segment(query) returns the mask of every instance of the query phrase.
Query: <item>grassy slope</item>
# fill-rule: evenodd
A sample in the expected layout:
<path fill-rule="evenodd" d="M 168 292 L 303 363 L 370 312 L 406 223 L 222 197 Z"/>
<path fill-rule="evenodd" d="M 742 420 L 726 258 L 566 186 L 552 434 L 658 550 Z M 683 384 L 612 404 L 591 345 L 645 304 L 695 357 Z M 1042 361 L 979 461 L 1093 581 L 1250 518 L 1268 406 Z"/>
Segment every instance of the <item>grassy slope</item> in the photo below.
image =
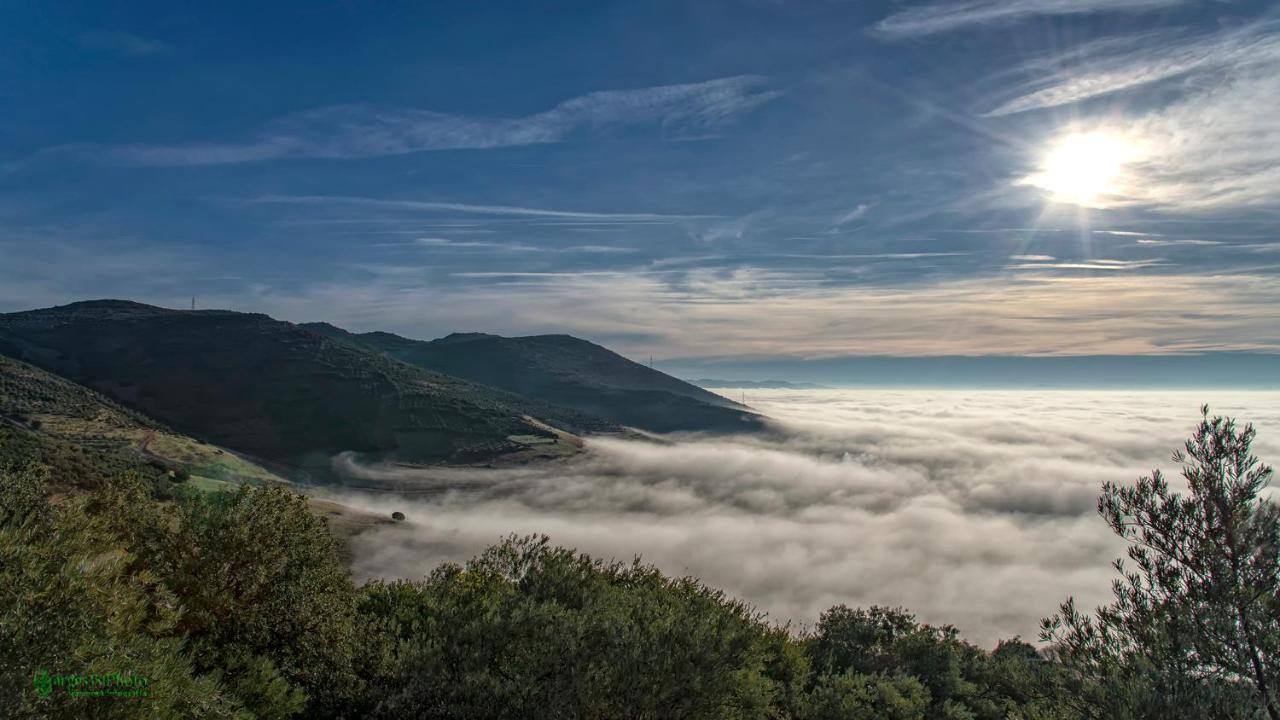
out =
<path fill-rule="evenodd" d="M 627 359 L 603 347 L 565 334 L 511 338 L 480 334 L 457 334 L 427 343 L 380 332 L 352 334 L 322 322 L 305 326 L 311 329 L 384 354 L 413 365 L 453 375 L 524 396 L 564 406 L 619 424 L 657 432 L 696 430 L 731 432 L 758 429 L 760 418 L 737 403 Z"/>
<path fill-rule="evenodd" d="M 185 469 L 192 475 L 185 485 L 201 491 L 225 490 L 241 483 L 260 484 L 288 482 L 263 466 L 227 450 L 174 432 L 158 422 L 82 386 L 25 363 L 0 355 L 0 466 L 35 461 L 51 467 L 52 493 L 65 494 L 128 472 L 138 473 L 163 487 L 174 482 L 167 470 Z M 349 558 L 348 543 L 357 534 L 391 519 L 374 516 L 331 501 L 312 498 L 310 502 L 313 511 L 326 518 L 345 558 Z"/>
<path fill-rule="evenodd" d="M 194 480 L 254 484 L 281 481 L 274 473 L 233 453 L 177 433 L 140 413 L 122 406 L 89 389 L 25 363 L 0 355 L 0 421 L 5 423 L 14 443 L 19 436 L 29 436 L 25 442 L 57 447 L 75 447 L 119 459 L 108 466 L 111 470 L 130 469 L 135 465 L 160 464 L 167 468 L 188 470 Z"/>
<path fill-rule="evenodd" d="M 92 387 L 196 437 L 274 461 L 305 466 L 324 475 L 331 454 L 351 450 L 418 462 L 469 461 L 525 449 L 510 436 L 547 436 L 542 426 L 525 418 L 528 409 L 514 405 L 511 398 L 471 383 L 399 362 L 384 355 L 327 338 L 297 326 L 260 315 L 217 311 L 175 311 L 122 301 L 96 301 L 0 316 L 0 350 Z"/>

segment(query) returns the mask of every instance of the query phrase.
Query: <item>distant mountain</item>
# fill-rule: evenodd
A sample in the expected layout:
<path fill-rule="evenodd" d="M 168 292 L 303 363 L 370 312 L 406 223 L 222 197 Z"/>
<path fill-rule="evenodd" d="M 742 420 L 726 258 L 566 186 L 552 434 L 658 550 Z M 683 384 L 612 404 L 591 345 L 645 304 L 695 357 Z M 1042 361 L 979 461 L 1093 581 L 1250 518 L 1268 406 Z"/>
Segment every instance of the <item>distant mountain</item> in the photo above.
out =
<path fill-rule="evenodd" d="M 262 315 L 219 311 L 176 311 L 126 301 L 106 300 L 0 315 L 0 351 L 95 389 L 198 438 L 272 460 L 304 465 L 323 472 L 332 453 L 350 450 L 417 462 L 467 461 L 544 446 L 549 438 L 560 444 L 566 437 L 530 415 L 531 406 L 508 394 L 391 359 L 385 355 Z M 569 425 L 578 415 L 539 405 L 559 417 L 542 419 Z"/>
<path fill-rule="evenodd" d="M 377 351 L 403 362 L 600 417 L 617 424 L 655 432 L 692 431 L 738 432 L 760 428 L 761 418 L 745 406 L 628 359 L 594 343 L 567 335 L 547 335 L 510 338 L 480 333 L 457 333 L 432 341 L 419 341 L 384 332 L 354 334 L 322 322 L 302 326 L 360 347 Z"/>
<path fill-rule="evenodd" d="M 826 386 L 812 383 L 799 382 L 799 383 L 777 380 L 750 381 L 740 380 L 698 379 L 690 382 L 702 388 L 734 388 L 757 389 L 830 389 Z"/>

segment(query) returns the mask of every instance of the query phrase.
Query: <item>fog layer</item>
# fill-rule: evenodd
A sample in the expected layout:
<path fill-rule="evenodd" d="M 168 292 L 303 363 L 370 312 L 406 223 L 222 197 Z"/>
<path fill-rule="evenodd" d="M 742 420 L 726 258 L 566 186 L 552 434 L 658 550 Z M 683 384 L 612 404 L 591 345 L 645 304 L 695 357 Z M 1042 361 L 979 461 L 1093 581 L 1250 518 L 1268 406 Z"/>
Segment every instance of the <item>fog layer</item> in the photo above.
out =
<path fill-rule="evenodd" d="M 1070 594 L 1090 607 L 1109 597 L 1110 561 L 1123 552 L 1093 508 L 1103 481 L 1129 482 L 1157 467 L 1173 471 L 1169 456 L 1196 424 L 1199 403 L 1255 423 L 1261 433 L 1256 449 L 1264 461 L 1280 462 L 1280 393 L 1014 391 L 752 390 L 746 401 L 775 420 L 766 436 L 673 437 L 661 442 L 592 438 L 584 454 L 569 462 L 512 470 L 416 470 L 390 466 L 364 467 L 345 455 L 334 460 L 358 482 L 395 484 L 396 493 L 344 493 L 342 501 L 381 513 L 404 512 L 408 520 L 361 535 L 355 542 L 357 578 L 422 576 L 443 561 L 462 561 L 506 534 L 539 533 L 597 556 L 629 559 L 637 555 L 672 574 L 690 574 L 754 603 L 774 619 L 807 625 L 833 603 L 905 605 L 929 622 L 955 624 L 971 640 L 989 646 L 1002 637 L 1034 638 L 1038 621 Z"/>

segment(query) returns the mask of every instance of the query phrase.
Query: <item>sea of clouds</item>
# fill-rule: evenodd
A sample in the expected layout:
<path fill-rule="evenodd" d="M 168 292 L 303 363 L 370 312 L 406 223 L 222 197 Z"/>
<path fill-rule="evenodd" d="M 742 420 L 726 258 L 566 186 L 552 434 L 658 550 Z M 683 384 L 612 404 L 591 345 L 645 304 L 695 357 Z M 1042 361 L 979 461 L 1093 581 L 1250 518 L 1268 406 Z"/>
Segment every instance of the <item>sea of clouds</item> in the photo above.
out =
<path fill-rule="evenodd" d="M 1280 462 L 1280 392 L 1149 392 L 886 390 L 752 390 L 746 402 L 773 419 L 769 434 L 727 437 L 680 436 L 653 442 L 600 438 L 588 440 L 587 451 L 571 461 L 509 470 L 414 470 L 390 466 L 366 467 L 340 457 L 348 474 L 375 482 L 396 482 L 402 493 L 343 493 L 343 502 L 380 513 L 405 512 L 406 522 L 365 533 L 356 539 L 356 578 L 419 578 L 444 561 L 463 561 L 507 534 L 548 534 L 554 542 L 604 557 L 628 560 L 638 555 L 671 574 L 690 574 L 753 603 L 773 619 L 805 627 L 832 605 L 905 605 L 927 622 L 955 624 L 968 639 L 987 646 L 1016 634 L 1034 640 L 1039 620 L 1071 594 L 1089 608 L 1108 599 L 1113 572 L 1108 563 L 1124 551 L 1094 510 L 1103 481 L 1129 482 L 1157 467 L 1177 476 L 1169 455 L 1193 429 L 1201 403 L 1259 427 L 1256 451 L 1264 461 Z"/>

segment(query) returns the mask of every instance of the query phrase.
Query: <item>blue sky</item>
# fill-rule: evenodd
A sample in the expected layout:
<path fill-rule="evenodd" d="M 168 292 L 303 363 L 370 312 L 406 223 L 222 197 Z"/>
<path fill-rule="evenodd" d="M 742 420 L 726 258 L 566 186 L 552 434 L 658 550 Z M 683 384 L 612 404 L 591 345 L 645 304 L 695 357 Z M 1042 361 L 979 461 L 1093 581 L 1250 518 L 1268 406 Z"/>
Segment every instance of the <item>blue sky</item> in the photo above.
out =
<path fill-rule="evenodd" d="M 1280 351 L 1280 14 L 1271 3 L 1182 0 L 971 0 L 907 2 L 698 0 L 685 2 L 153 3 L 0 3 L 0 311 L 99 297 L 122 297 L 172 306 L 222 307 L 430 338 L 461 329 L 517 334 L 568 332 L 661 361 L 768 360 L 874 355 L 1124 355 Z"/>

